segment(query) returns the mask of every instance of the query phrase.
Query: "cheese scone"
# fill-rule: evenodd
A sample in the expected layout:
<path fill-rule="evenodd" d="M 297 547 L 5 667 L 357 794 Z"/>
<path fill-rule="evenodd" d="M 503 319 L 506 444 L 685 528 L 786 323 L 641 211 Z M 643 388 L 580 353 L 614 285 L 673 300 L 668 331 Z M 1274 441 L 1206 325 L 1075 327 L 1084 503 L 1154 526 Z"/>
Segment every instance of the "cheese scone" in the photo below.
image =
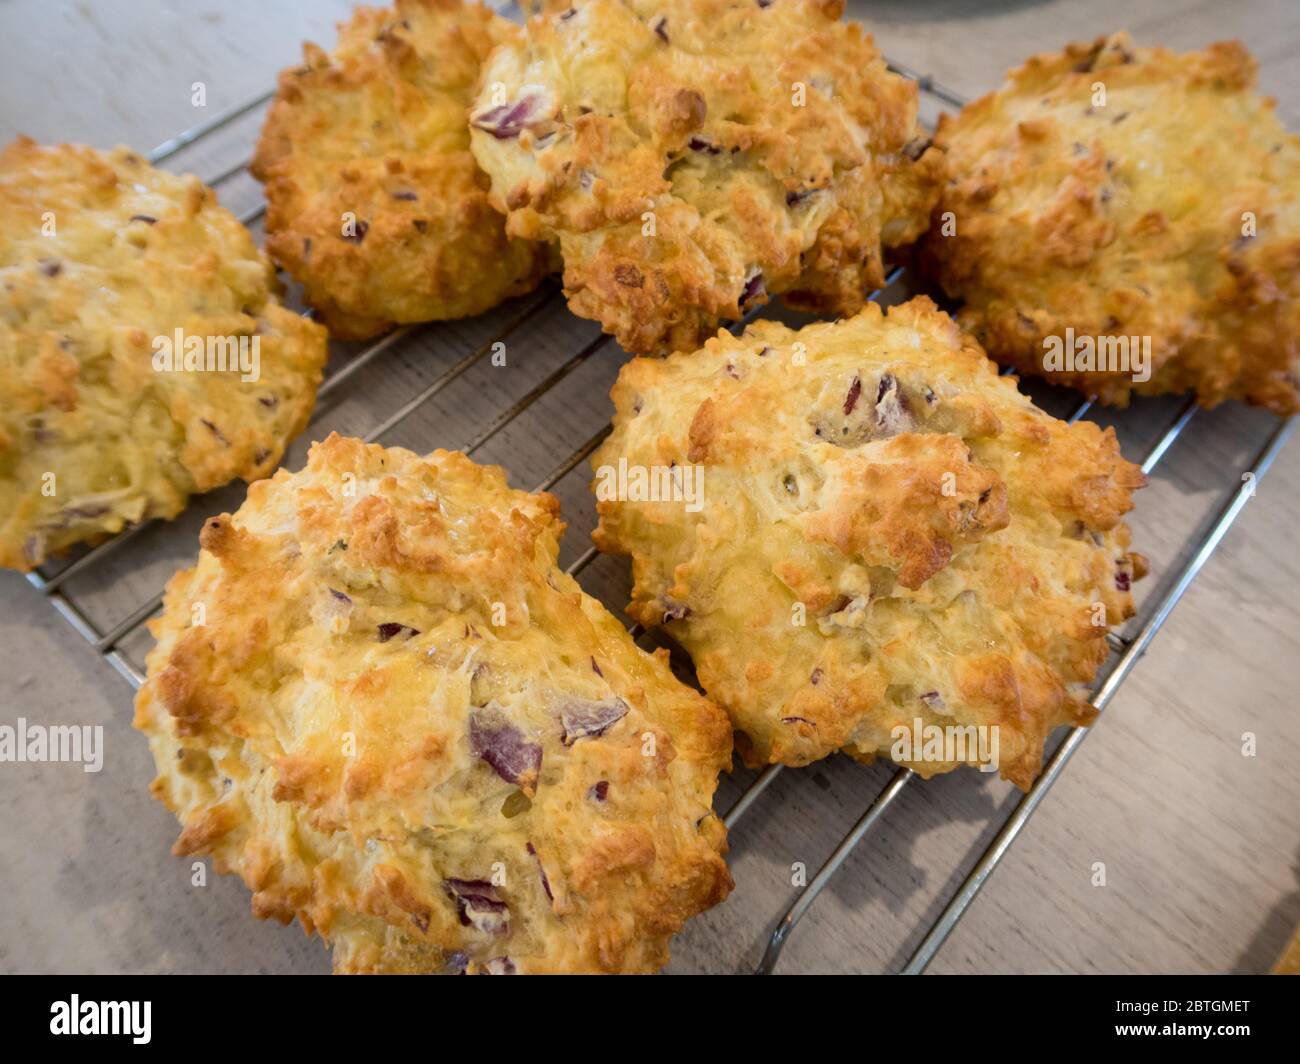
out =
<path fill-rule="evenodd" d="M 1256 62 L 1238 42 L 1218 43 L 1196 54 L 1137 47 L 1122 33 L 1028 60 L 997 90 L 941 122 L 935 141 L 946 150 L 952 174 L 925 245 L 925 259 L 948 293 L 966 300 L 960 318 L 994 358 L 1025 373 L 1045 376 L 1109 403 L 1126 405 L 1132 396 L 1193 391 L 1205 407 L 1238 398 L 1285 415 L 1300 410 L 1300 138 L 1287 133 L 1274 112 L 1274 101 L 1256 93 Z"/>
<path fill-rule="evenodd" d="M 28 571 L 73 544 L 96 541 L 135 522 L 176 516 L 190 496 L 238 479 L 266 476 L 277 467 L 286 443 L 306 425 L 327 353 L 326 330 L 280 305 L 274 270 L 243 227 L 196 177 L 164 173 L 124 147 L 106 153 L 75 145 L 42 146 L 22 136 L 0 151 L 0 566 Z"/>
<path fill-rule="evenodd" d="M 267 246 L 274 258 L 304 287 L 305 295 L 336 337 L 359 340 L 382 332 L 393 324 L 457 318 L 483 312 L 505 299 L 531 290 L 553 267 L 551 248 L 506 236 L 503 218 L 488 204 L 487 180 L 470 154 L 466 109 L 472 98 L 480 65 L 496 44 L 517 39 L 518 29 L 480 5 L 460 0 L 398 0 L 391 9 L 359 7 L 341 32 L 333 55 L 308 42 L 303 66 L 283 71 L 252 165 L 253 174 L 265 183 Z"/>
<path fill-rule="evenodd" d="M 159 773 L 151 788 L 184 825 L 174 853 L 211 857 L 215 868 L 244 878 L 256 916 L 298 921 L 333 944 L 337 972 L 634 973 L 659 969 L 682 922 L 728 895 L 724 828 L 710 808 L 717 776 L 730 762 L 731 740 L 725 714 L 672 676 L 664 650 L 652 657 L 638 649 L 619 623 L 556 565 L 562 525 L 554 497 L 510 490 L 502 471 L 441 450 L 425 457 L 335 436 L 312 447 L 306 470 L 255 484 L 239 513 L 212 518 L 203 528 L 198 565 L 170 581 L 134 723 L 148 735 Z"/>
<path fill-rule="evenodd" d="M 841 749 L 864 761 L 882 753 L 926 776 L 976 762 L 1027 788 L 1039 770 L 1045 736 L 1057 724 L 1089 722 L 1088 685 L 1107 653 L 1106 628 L 1132 615 L 1131 580 L 1145 569 L 1121 520 L 1144 476 L 1120 456 L 1113 430 L 1059 421 L 1032 405 L 947 315 L 922 296 L 884 313 L 873 302 L 853 319 L 796 330 L 761 321 L 738 337 L 722 332 L 697 353 L 631 361 L 612 390 L 617 410 L 612 434 L 592 458 L 600 522 L 594 538 L 603 551 L 632 555 L 634 586 L 629 612 L 644 624 L 661 626 L 692 655 L 704 690 L 730 713 L 746 763 L 803 765 Z M 935 727 L 961 729 L 966 748 L 929 745 Z"/>
<path fill-rule="evenodd" d="M 569 306 L 578 315 L 597 320 L 629 352 L 695 349 L 717 326 L 780 293 L 793 306 L 833 314 L 854 314 L 883 279 L 883 251 L 923 234 L 945 169 L 917 121 L 917 85 L 889 71 L 872 41 L 857 24 L 840 22 L 843 0 L 553 0 L 528 23 L 526 38 L 504 43 L 486 63 L 471 118 L 473 151 L 492 180 L 493 203 L 509 213 L 508 231 L 523 238 L 560 241 Z"/>

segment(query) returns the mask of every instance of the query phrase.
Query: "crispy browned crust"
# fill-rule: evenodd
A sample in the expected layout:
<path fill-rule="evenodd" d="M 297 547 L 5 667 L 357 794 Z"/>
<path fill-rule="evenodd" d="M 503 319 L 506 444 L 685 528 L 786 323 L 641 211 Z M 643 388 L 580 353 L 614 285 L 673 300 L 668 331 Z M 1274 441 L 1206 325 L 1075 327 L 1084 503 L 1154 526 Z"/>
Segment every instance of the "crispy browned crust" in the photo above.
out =
<path fill-rule="evenodd" d="M 1122 33 L 1031 58 L 1000 88 L 942 121 L 935 142 L 946 150 L 952 175 L 927 240 L 924 259 L 949 293 L 967 301 L 960 318 L 999 362 L 1073 386 L 1105 402 L 1126 405 L 1132 395 L 1192 391 L 1206 407 L 1235 397 L 1287 415 L 1300 409 L 1300 138 L 1287 133 L 1274 114 L 1274 101 L 1256 94 L 1256 63 L 1238 41 L 1219 43 L 1195 54 L 1137 47 Z M 1044 372 L 1044 338 L 1064 335 L 1068 327 L 1081 336 L 1150 336 L 1156 370 L 1145 384 L 1124 373 Z M 1242 235 L 1247 212 L 1254 216 L 1257 236 Z M 1096 85 L 1105 86 L 1105 106 L 1093 105 Z M 944 215 L 957 232 L 942 235 Z"/>
<path fill-rule="evenodd" d="M 136 521 L 176 516 L 189 496 L 232 481 L 270 475 L 287 444 L 306 424 L 327 353 L 326 330 L 279 305 L 274 272 L 247 232 L 196 176 L 164 174 L 124 147 L 106 153 L 74 145 L 43 146 L 21 136 L 0 152 L 0 566 L 28 570 L 73 544 L 96 541 Z M 258 380 L 243 380 L 240 371 L 155 371 L 156 341 L 173 341 L 179 328 L 187 341 L 258 344 Z"/>
<path fill-rule="evenodd" d="M 1033 406 L 950 319 L 922 296 L 883 314 L 875 303 L 851 320 L 794 330 L 761 321 L 739 338 L 722 332 L 699 353 L 629 362 L 614 388 L 615 430 L 593 457 L 600 498 L 603 467 L 703 466 L 704 505 L 694 514 L 679 502 L 600 501 L 596 543 L 604 551 L 631 554 L 635 584 L 629 612 L 646 625 L 661 625 L 692 654 L 705 690 L 730 713 L 747 763 L 806 764 L 840 749 L 864 760 L 890 752 L 892 728 L 913 723 L 998 726 L 1002 775 L 1024 789 L 1036 778 L 1047 732 L 1058 724 L 1090 721 L 1086 688 L 1106 654 L 1106 629 L 1134 612 L 1128 582 L 1143 569 L 1121 517 L 1144 476 L 1120 456 L 1113 430 L 1058 421 Z M 925 776 L 955 768 L 957 760 L 903 761 Z"/>
<path fill-rule="evenodd" d="M 470 154 L 465 110 L 473 95 L 480 65 L 497 43 L 517 36 L 515 28 L 480 5 L 454 0 L 398 0 L 392 9 L 360 7 L 343 26 L 333 55 L 312 44 L 304 45 L 305 65 L 283 71 L 253 162 L 252 171 L 267 186 L 267 249 L 304 287 L 305 295 L 335 335 L 349 340 L 373 336 L 392 324 L 467 317 L 532 289 L 555 265 L 548 247 L 506 236 L 502 217 L 488 204 L 488 182 Z"/>
<path fill-rule="evenodd" d="M 471 113 L 473 151 L 492 179 L 493 203 L 509 213 L 509 232 L 534 239 L 560 239 L 566 291 L 574 313 L 599 321 L 629 351 L 693 350 L 725 320 L 779 292 L 792 305 L 828 313 L 853 314 L 883 278 L 882 253 L 923 233 L 943 175 L 942 159 L 917 124 L 917 86 L 887 70 L 870 37 L 856 24 L 839 22 L 842 0 L 776 0 L 763 7 L 750 0 L 579 0 L 552 4 L 529 21 L 526 39 L 505 43 L 485 65 L 480 95 Z"/>
<path fill-rule="evenodd" d="M 152 790 L 184 825 L 174 852 L 212 858 L 215 869 L 240 875 L 252 891 L 255 916 L 298 921 L 334 944 L 337 972 L 651 972 L 667 961 L 669 940 L 688 917 L 724 899 L 732 884 L 722 857 L 726 832 L 710 808 L 717 775 L 730 762 L 730 729 L 721 710 L 673 678 L 665 655 L 640 652 L 619 623 L 556 565 L 561 525 L 554 497 L 511 491 L 502 471 L 441 450 L 425 457 L 334 436 L 313 446 L 306 470 L 255 484 L 240 512 L 208 521 L 197 567 L 172 578 L 136 708 L 135 725 L 148 735 L 159 773 Z M 479 714 L 509 722 L 542 748 L 540 768 L 509 782 L 471 749 L 470 723 Z M 509 913 L 503 934 L 460 919 L 447 881 L 488 881 Z M 564 741 L 560 721 L 576 699 L 624 701 L 626 714 L 601 733 Z M 408 625 L 386 638 L 379 625 Z"/>

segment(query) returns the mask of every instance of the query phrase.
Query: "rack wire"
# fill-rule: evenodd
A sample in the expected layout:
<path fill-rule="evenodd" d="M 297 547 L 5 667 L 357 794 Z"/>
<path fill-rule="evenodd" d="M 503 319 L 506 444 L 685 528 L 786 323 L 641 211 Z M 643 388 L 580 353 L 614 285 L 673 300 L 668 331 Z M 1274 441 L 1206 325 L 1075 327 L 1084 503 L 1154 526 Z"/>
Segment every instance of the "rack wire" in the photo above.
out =
<path fill-rule="evenodd" d="M 1108 637 L 1111 654 L 1093 690 L 1091 703 L 1099 712 L 1106 708 L 1232 525 L 1297 426 L 1296 416 L 1278 422 L 1252 459 L 1190 555 L 1128 627 L 1132 634 L 1112 632 Z M 930 964 L 1087 736 L 1088 728 L 1074 727 L 1049 758 L 1036 782 L 1021 798 L 903 966 L 900 974 L 920 974 Z M 121 644 L 161 607 L 161 590 L 102 632 L 65 588 L 74 577 L 86 575 L 148 527 L 142 523 L 94 547 L 54 573 L 31 572 L 27 580 L 134 689 L 145 680 Z M 757 970 L 761 974 L 773 973 L 791 934 L 856 849 L 915 778 L 914 771 L 900 767 L 877 794 L 833 852 L 774 925 Z M 549 282 L 542 294 L 371 429 L 365 438 L 370 443 L 386 434 L 489 354 L 494 347 L 563 298 L 554 284 Z M 602 334 L 585 345 L 460 445 L 471 456 L 612 340 Z M 273 96 L 270 91 L 221 113 L 157 146 L 148 156 L 152 164 L 162 164 L 211 134 L 252 113 Z M 399 327 L 365 347 L 326 379 L 318 391 L 318 402 L 345 387 L 352 378 L 423 326 Z M 1167 424 L 1142 459 L 1143 472 L 1152 473 L 1193 420 L 1197 409 L 1190 398 Z M 784 770 L 775 764 L 760 772 L 722 817 L 728 829 L 735 827 Z M 534 490 L 548 490 L 587 459 L 612 430 L 608 423 L 576 449 L 558 460 Z M 941 109 L 962 107 L 964 99 L 927 76 L 891 61 L 890 68 L 918 83 L 921 94 Z M 249 159 L 226 166 L 208 181 L 215 187 L 248 169 Z M 599 556 L 591 546 L 566 568 L 576 577 Z M 903 279 L 904 269 L 895 267 L 874 299 Z M 1083 400 L 1067 418 L 1072 422 L 1085 418 L 1093 404 Z M 257 221 L 266 210 L 263 204 L 239 216 L 246 225 Z M 647 633 L 637 624 L 629 632 L 636 639 Z M 737 324 L 738 329 L 762 313 L 762 308 Z"/>

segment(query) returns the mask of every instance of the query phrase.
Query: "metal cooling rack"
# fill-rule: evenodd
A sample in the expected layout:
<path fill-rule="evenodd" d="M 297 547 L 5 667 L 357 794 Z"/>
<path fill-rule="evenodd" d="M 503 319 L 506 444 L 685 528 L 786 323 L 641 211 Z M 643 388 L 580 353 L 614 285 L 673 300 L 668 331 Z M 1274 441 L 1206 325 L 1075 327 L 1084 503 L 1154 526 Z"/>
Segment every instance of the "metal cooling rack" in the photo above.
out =
<path fill-rule="evenodd" d="M 1107 636 L 1111 652 L 1093 689 L 1091 701 L 1098 711 L 1105 709 L 1233 523 L 1296 427 L 1297 416 L 1277 422 L 1249 464 L 1227 482 L 1234 487 L 1200 538 L 1189 544 L 1191 553 L 1124 630 Z M 1088 734 L 1088 729 L 1074 726 L 1050 756 L 1034 785 L 1019 801 L 902 968 L 901 974 L 919 974 L 926 969 Z M 50 575 L 33 571 L 27 579 L 87 642 L 137 690 L 145 677 L 120 645 L 161 606 L 161 591 L 102 632 L 64 588 L 71 578 L 84 575 L 150 525 L 138 525 L 97 546 Z M 912 769 L 897 769 L 786 912 L 777 920 L 757 970 L 761 974 L 772 973 L 792 932 L 857 847 L 916 776 Z M 508 320 L 490 340 L 475 347 L 375 426 L 365 437 L 369 443 L 390 430 L 490 353 L 494 345 L 564 297 L 551 285 L 541 298 Z M 472 455 L 611 340 L 603 334 L 583 346 L 531 390 L 495 415 L 462 449 Z M 274 93 L 268 93 L 225 111 L 156 147 L 147 158 L 158 165 L 267 103 Z M 400 327 L 365 347 L 329 376 L 318 391 L 318 401 L 345 387 L 353 376 L 424 325 Z M 1167 424 L 1142 458 L 1141 469 L 1151 474 L 1195 417 L 1198 410 L 1189 398 Z M 722 818 L 731 830 L 784 769 L 775 764 L 760 772 Z M 580 465 L 612 430 L 608 423 L 576 449 L 561 459 L 535 489 L 547 490 Z M 959 108 L 966 101 L 927 76 L 891 62 L 891 69 L 919 83 L 923 101 L 940 109 Z M 250 159 L 223 168 L 207 183 L 217 186 L 247 169 Z M 591 546 L 566 568 L 576 576 L 599 556 Z M 896 267 L 874 299 L 901 282 L 904 270 Z M 1087 416 L 1093 405 L 1084 400 L 1067 417 L 1071 423 Z M 248 226 L 260 220 L 265 205 L 244 212 L 239 219 Z M 647 634 L 638 624 L 629 630 L 635 639 Z M 763 307 L 736 327 L 762 314 Z"/>

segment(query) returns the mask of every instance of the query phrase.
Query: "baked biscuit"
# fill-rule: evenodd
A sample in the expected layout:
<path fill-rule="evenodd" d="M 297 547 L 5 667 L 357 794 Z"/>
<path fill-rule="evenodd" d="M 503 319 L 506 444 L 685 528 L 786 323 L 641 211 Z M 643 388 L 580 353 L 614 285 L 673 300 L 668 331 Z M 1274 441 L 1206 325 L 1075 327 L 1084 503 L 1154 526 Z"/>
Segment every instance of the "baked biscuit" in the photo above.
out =
<path fill-rule="evenodd" d="M 470 154 L 466 112 L 481 64 L 497 43 L 517 39 L 517 29 L 482 6 L 454 0 L 398 0 L 391 9 L 359 7 L 349 23 L 341 25 L 338 46 L 332 56 L 313 44 L 304 45 L 305 66 L 283 72 L 251 167 L 266 186 L 268 251 L 304 288 L 305 296 L 337 337 L 357 340 L 381 333 L 392 324 L 456 318 L 481 313 L 505 299 L 530 291 L 553 266 L 550 248 L 505 236 L 503 219 L 488 205 L 487 180 Z"/>
<path fill-rule="evenodd" d="M 928 262 L 947 292 L 967 301 L 960 319 L 999 362 L 1073 386 L 1105 402 L 1126 405 L 1131 396 L 1193 391 L 1205 407 L 1236 397 L 1286 415 L 1300 408 L 1300 138 L 1287 133 L 1274 113 L 1274 102 L 1255 93 L 1256 63 L 1238 42 L 1216 43 L 1198 54 L 1137 47 L 1123 33 L 1032 58 L 1009 76 L 1005 86 L 942 121 L 935 139 L 947 152 L 952 174 L 926 245 Z M 1134 357 L 1133 344 L 1150 344 L 1149 365 Z"/>
<path fill-rule="evenodd" d="M 688 917 L 724 899 L 732 884 L 723 860 L 726 832 L 710 806 L 718 772 L 730 763 L 730 730 L 723 712 L 672 677 L 665 655 L 640 652 L 618 622 L 556 565 L 561 525 L 555 498 L 509 490 L 503 472 L 443 450 L 424 457 L 336 436 L 313 446 L 305 471 L 254 484 L 241 511 L 206 523 L 198 565 L 171 580 L 136 710 L 136 726 L 148 734 L 159 773 L 151 789 L 184 824 L 174 853 L 213 858 L 214 868 L 239 874 L 253 892 L 254 914 L 302 924 L 334 944 L 338 972 L 651 972 L 666 963 L 668 941 Z"/>
<path fill-rule="evenodd" d="M 932 302 L 922 296 L 883 314 L 875 303 L 844 323 L 810 325 L 799 332 L 763 320 L 738 337 L 722 332 L 699 353 L 629 362 L 612 391 L 617 410 L 612 434 L 592 458 L 600 522 L 594 538 L 603 551 L 632 555 L 634 587 L 629 613 L 646 625 L 660 625 L 691 653 L 705 690 L 730 713 L 745 762 L 803 765 L 841 749 L 864 761 L 883 753 L 927 776 L 971 762 L 998 764 L 1002 775 L 1024 789 L 1036 778 L 1046 735 L 1055 725 L 1090 721 L 1087 686 L 1107 653 L 1106 626 L 1133 615 L 1130 581 L 1144 569 L 1121 519 L 1143 474 L 1121 458 L 1112 429 L 1060 422 L 1035 407 Z M 970 743 L 965 757 L 922 745 L 923 758 L 908 756 L 899 727 L 928 744 L 932 725 L 983 728 L 988 757 Z"/>
<path fill-rule="evenodd" d="M 243 228 L 196 177 L 164 174 L 124 147 L 107 153 L 73 145 L 43 146 L 21 136 L 0 153 L 0 566 L 28 570 L 75 543 L 99 540 L 133 522 L 176 516 L 190 496 L 232 481 L 266 476 L 277 466 L 285 445 L 307 422 L 327 352 L 325 330 L 278 304 L 274 271 Z"/>
<path fill-rule="evenodd" d="M 486 64 L 471 119 L 473 151 L 492 179 L 493 203 L 509 213 L 509 233 L 534 240 L 559 238 L 571 310 L 601 323 L 629 351 L 692 350 L 719 326 L 778 293 L 800 309 L 851 314 L 883 280 L 882 250 L 914 240 L 924 231 L 942 179 L 942 160 L 917 122 L 917 86 L 891 72 L 859 25 L 839 22 L 843 0 L 574 0 L 573 4 L 553 2 L 529 22 L 526 39 L 505 43 Z"/>

